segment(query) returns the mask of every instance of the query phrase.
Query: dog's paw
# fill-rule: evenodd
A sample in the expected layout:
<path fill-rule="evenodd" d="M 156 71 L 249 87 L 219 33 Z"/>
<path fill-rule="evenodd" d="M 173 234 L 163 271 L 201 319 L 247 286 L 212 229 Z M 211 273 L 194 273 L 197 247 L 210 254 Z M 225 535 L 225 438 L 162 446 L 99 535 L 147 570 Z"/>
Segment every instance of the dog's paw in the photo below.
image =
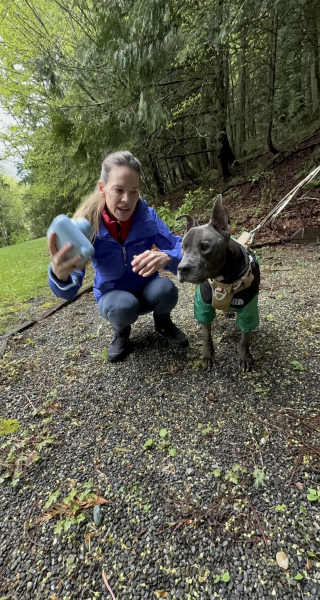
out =
<path fill-rule="evenodd" d="M 239 369 L 244 372 L 250 372 L 254 363 L 253 357 L 250 355 L 244 355 L 239 357 Z"/>
<path fill-rule="evenodd" d="M 212 369 L 214 364 L 214 356 L 210 356 L 212 357 L 203 357 L 203 361 L 204 365 L 207 369 Z"/>

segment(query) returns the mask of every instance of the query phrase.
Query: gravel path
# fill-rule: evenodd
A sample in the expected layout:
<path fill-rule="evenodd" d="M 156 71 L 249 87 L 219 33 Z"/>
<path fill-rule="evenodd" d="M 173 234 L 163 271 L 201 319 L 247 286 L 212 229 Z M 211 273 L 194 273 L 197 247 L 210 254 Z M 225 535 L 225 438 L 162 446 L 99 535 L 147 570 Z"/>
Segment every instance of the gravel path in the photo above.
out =
<path fill-rule="evenodd" d="M 251 600 L 320 598 L 320 504 L 307 500 L 308 489 L 320 485 L 320 380 L 320 304 L 319 295 L 320 247 L 263 249 L 259 254 L 262 271 L 260 306 L 261 324 L 254 336 L 252 350 L 257 364 L 252 374 L 240 374 L 237 369 L 237 346 L 239 335 L 234 321 L 220 315 L 213 326 L 217 360 L 213 372 L 206 371 L 200 363 L 201 335 L 193 323 L 193 286 L 181 286 L 179 306 L 174 311 L 174 321 L 188 333 L 191 345 L 187 351 L 174 351 L 153 331 L 151 316 L 141 317 L 131 333 L 136 350 L 121 364 L 110 365 L 105 360 L 105 350 L 112 337 L 111 327 L 100 318 L 92 295 L 86 296 L 30 330 L 10 340 L 9 350 L 0 363 L 1 417 L 19 419 L 20 431 L 1 438 L 12 444 L 24 439 L 26 449 L 39 451 L 42 459 L 26 467 L 15 487 L 7 480 L 1 486 L 0 560 L 0 599 L 92 600 L 113 598 L 103 579 L 102 570 L 116 600 L 241 598 Z M 43 523 L 35 521 L 45 512 L 44 505 L 51 492 L 60 491 L 62 500 L 73 488 L 81 492 L 92 480 L 94 493 L 109 501 L 101 508 L 104 517 L 101 527 L 94 526 L 92 508 L 87 510 L 85 520 L 56 535 L 57 517 Z M 290 562 L 287 571 L 276 564 L 276 553 L 283 550 Z M 18 450 L 9 446 L 0 450 L 3 462 L 10 448 L 16 458 Z"/>

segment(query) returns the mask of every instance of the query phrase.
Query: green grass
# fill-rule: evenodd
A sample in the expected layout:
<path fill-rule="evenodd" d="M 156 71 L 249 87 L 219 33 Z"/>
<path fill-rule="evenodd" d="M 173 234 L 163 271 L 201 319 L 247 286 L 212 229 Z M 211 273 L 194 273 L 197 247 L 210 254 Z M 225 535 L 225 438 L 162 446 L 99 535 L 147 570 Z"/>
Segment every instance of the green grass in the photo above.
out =
<path fill-rule="evenodd" d="M 0 334 L 25 321 L 35 319 L 45 311 L 60 302 L 62 300 L 53 294 L 48 284 L 48 267 L 50 260 L 46 237 L 40 239 L 0 248 Z M 93 283 L 94 271 L 90 263 L 86 269 L 85 286 Z"/>
<path fill-rule="evenodd" d="M 17 321 L 24 320 L 13 318 L 16 314 L 29 308 L 29 302 L 33 301 L 42 296 L 47 295 L 50 291 L 47 282 L 48 278 L 47 271 L 48 265 L 50 261 L 46 237 L 35 240 L 14 245 L 3 248 L 0 248 L 0 272 L 1 276 L 0 291 L 0 332 L 8 329 L 8 326 Z"/>

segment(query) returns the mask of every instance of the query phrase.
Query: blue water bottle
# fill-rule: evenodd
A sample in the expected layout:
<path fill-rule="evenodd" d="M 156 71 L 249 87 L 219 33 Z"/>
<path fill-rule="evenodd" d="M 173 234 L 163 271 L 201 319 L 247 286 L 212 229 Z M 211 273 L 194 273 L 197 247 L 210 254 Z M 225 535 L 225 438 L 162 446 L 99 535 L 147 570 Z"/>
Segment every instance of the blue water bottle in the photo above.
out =
<path fill-rule="evenodd" d="M 89 240 L 93 232 L 92 226 L 87 219 L 80 217 L 71 219 L 65 215 L 58 215 L 52 222 L 47 233 L 47 238 L 53 231 L 56 235 L 56 246 L 59 251 L 66 243 L 72 244 L 72 248 L 67 253 L 66 258 L 70 259 L 77 255 L 83 257 L 74 265 L 78 268 L 82 268 L 90 257 L 93 257 L 95 252 L 93 247 Z"/>

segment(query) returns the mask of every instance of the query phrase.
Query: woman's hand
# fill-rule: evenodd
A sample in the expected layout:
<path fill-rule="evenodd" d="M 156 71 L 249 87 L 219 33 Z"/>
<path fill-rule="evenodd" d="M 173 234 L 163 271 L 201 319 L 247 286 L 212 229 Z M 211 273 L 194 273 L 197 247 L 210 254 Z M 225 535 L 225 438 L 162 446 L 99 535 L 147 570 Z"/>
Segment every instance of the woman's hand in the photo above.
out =
<path fill-rule="evenodd" d="M 143 277 L 147 277 L 169 264 L 171 260 L 170 256 L 164 252 L 153 250 L 148 250 L 137 256 L 134 256 L 134 260 L 132 262 L 133 272 L 138 273 Z"/>
<path fill-rule="evenodd" d="M 52 261 L 52 272 L 59 280 L 63 282 L 67 282 L 72 272 L 76 267 L 76 263 L 81 259 L 81 255 L 77 255 L 70 259 L 66 259 L 66 255 L 70 250 L 73 246 L 70 244 L 65 244 L 59 251 L 57 248 L 55 243 L 56 235 L 55 233 L 51 233 L 49 237 L 48 244 Z"/>

